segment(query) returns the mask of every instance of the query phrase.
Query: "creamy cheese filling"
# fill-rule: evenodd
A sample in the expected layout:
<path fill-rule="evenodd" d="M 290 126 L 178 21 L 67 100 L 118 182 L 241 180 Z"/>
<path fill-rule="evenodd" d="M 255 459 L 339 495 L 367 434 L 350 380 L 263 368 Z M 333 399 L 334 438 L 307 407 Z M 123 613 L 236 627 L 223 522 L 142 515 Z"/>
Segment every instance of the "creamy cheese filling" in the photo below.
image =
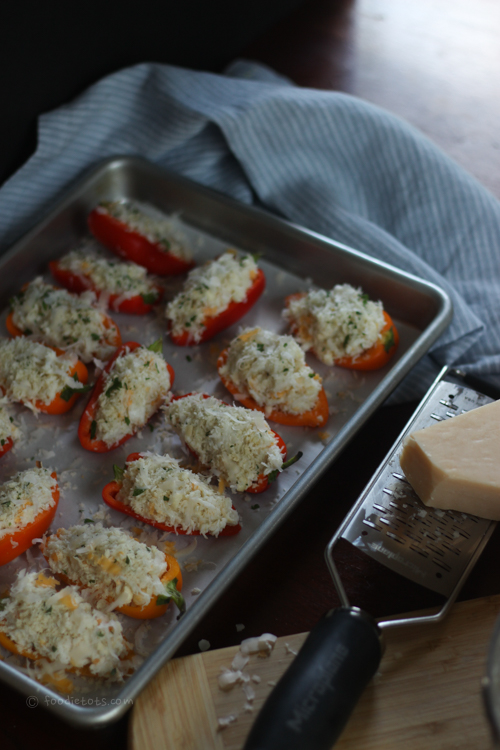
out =
<path fill-rule="evenodd" d="M 289 305 L 283 312 L 285 319 L 292 325 L 295 338 L 306 351 L 312 349 L 317 357 L 327 365 L 332 365 L 336 359 L 348 356 L 355 358 L 375 344 L 385 323 L 382 303 L 369 300 L 366 294 L 348 284 L 334 286 L 332 290 L 313 290 L 304 295 L 290 301 Z"/>
<path fill-rule="evenodd" d="M 92 600 L 98 609 L 108 609 L 111 602 L 113 608 L 128 604 L 142 606 L 148 604 L 153 596 L 164 594 L 164 587 L 160 579 L 167 569 L 167 563 L 164 554 L 156 547 L 139 542 L 129 535 L 127 531 L 115 527 L 105 528 L 99 523 L 90 523 L 60 530 L 48 539 L 44 549 L 44 554 L 52 571 L 57 574 L 63 574 L 73 582 L 91 588 Z"/>
<path fill-rule="evenodd" d="M 66 387 L 77 389 L 84 386 L 68 374 L 77 362 L 77 356 L 71 351 L 58 356 L 54 350 L 44 345 L 23 337 L 19 337 L 12 339 L 0 340 L 0 387 L 10 401 L 21 402 L 36 412 L 35 401 L 47 405 Z"/>
<path fill-rule="evenodd" d="M 57 482 L 51 475 L 51 469 L 41 468 L 33 468 L 19 472 L 0 486 L 0 539 L 7 534 L 11 534 L 33 522 L 40 513 L 54 506 L 55 502 L 52 493 L 56 486 Z"/>
<path fill-rule="evenodd" d="M 116 339 L 117 329 L 115 325 L 107 326 L 110 319 L 100 310 L 92 305 L 96 295 L 92 292 L 86 292 L 81 295 L 74 295 L 63 289 L 57 289 L 46 283 L 39 276 L 11 300 L 14 324 L 26 335 L 33 335 L 43 340 L 45 344 L 73 352 L 85 362 L 90 362 L 95 357 L 102 360 L 108 359 L 116 348 L 112 342 Z"/>
<path fill-rule="evenodd" d="M 189 533 L 197 531 L 204 535 L 209 534 L 217 536 L 226 525 L 233 526 L 239 522 L 238 513 L 232 508 L 230 499 L 213 488 L 200 476 L 187 469 L 180 468 L 176 460 L 169 456 L 144 453 L 138 460 L 129 462 L 126 465 L 117 499 L 130 507 L 139 515 L 177 528 Z"/>
<path fill-rule="evenodd" d="M 105 293 L 119 295 L 121 299 L 129 299 L 135 296 L 141 296 L 150 304 L 156 301 L 158 297 L 158 292 L 153 282 L 148 276 L 146 269 L 132 262 L 111 261 L 84 250 L 73 250 L 58 261 L 60 268 L 80 276 L 87 277 L 95 289 Z"/>
<path fill-rule="evenodd" d="M 56 591 L 51 584 L 56 582 L 37 572 L 27 573 L 21 570 L 7 597 L 3 599 L 0 614 L 0 631 L 7 635 L 19 649 L 60 663 L 66 667 L 78 669 L 87 668 L 91 674 L 103 677 L 119 675 L 121 671 L 120 657 L 125 657 L 129 648 L 123 637 L 121 623 L 114 617 L 95 610 L 82 596 L 76 587 L 68 586 Z"/>
<path fill-rule="evenodd" d="M 194 342 L 199 341 L 203 333 L 205 319 L 216 316 L 225 310 L 231 302 L 239 303 L 244 301 L 251 286 L 256 277 L 258 268 L 253 258 L 249 255 L 240 257 L 231 252 L 226 252 L 220 257 L 190 271 L 183 289 L 167 306 L 166 315 L 174 335 L 182 335 L 187 329 Z"/>
<path fill-rule="evenodd" d="M 242 396 L 250 396 L 259 406 L 264 407 L 266 416 L 276 409 L 289 414 L 303 414 L 315 407 L 321 387 L 321 378 L 306 364 L 304 352 L 292 337 L 280 335 L 258 328 L 250 329 L 246 328 L 231 343 L 228 349 L 226 364 L 220 368 L 220 374 L 234 384 Z"/>
<path fill-rule="evenodd" d="M 281 471 L 283 458 L 274 434 L 260 411 L 250 410 L 242 407 L 230 406 L 213 397 L 203 398 L 202 394 L 194 394 L 173 401 L 165 407 L 166 419 L 203 464 L 207 466 L 211 472 L 222 479 L 235 491 L 244 491 L 257 481 L 261 475 L 266 476 L 276 470 Z"/>
<path fill-rule="evenodd" d="M 105 380 L 103 389 L 97 401 L 95 416 L 96 428 L 95 437 L 110 446 L 115 444 L 123 437 L 144 426 L 165 399 L 171 386 L 171 380 L 167 365 L 162 355 L 141 346 L 118 357 L 114 362 Z"/>
<path fill-rule="evenodd" d="M 0 447 L 3 447 L 10 437 L 14 441 L 19 439 L 21 433 L 14 421 L 14 418 L 5 402 L 8 399 L 0 399 Z"/>
<path fill-rule="evenodd" d="M 168 216 L 162 213 L 157 209 L 150 206 L 140 204 L 131 200 L 126 201 L 102 202 L 96 211 L 106 213 L 121 222 L 127 225 L 130 231 L 134 231 L 140 234 L 151 242 L 159 245 L 161 249 L 174 255 L 180 259 L 189 261 L 192 256 L 190 249 L 186 244 L 184 237 L 177 224 L 175 216 Z"/>

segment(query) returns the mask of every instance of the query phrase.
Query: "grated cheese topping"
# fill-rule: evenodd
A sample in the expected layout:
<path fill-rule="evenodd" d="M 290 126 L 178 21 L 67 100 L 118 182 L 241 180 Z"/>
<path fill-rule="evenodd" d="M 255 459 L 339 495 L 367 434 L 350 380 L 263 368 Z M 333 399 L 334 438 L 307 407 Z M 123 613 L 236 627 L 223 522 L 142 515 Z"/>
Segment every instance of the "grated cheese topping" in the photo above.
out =
<path fill-rule="evenodd" d="M 45 344 L 73 352 L 84 362 L 90 362 L 95 357 L 102 360 L 108 359 L 116 348 L 112 342 L 116 339 L 117 329 L 114 324 L 107 328 L 110 318 L 93 305 L 95 294 L 89 291 L 79 295 L 71 294 L 67 290 L 54 288 L 38 277 L 11 300 L 14 324 L 27 335 L 32 335 L 43 340 Z"/>
<path fill-rule="evenodd" d="M 200 476 L 189 470 L 179 467 L 177 461 L 168 455 L 145 453 L 139 459 L 126 463 L 120 490 L 117 495 L 117 499 L 130 507 L 139 515 L 180 529 L 189 534 L 196 530 L 204 535 L 209 534 L 217 536 L 226 525 L 233 526 L 239 522 L 238 512 L 232 508 L 230 499 L 213 488 Z"/>
<path fill-rule="evenodd" d="M 165 409 L 166 419 L 203 464 L 207 466 L 213 474 L 221 478 L 234 491 L 242 492 L 256 482 L 261 475 L 267 475 L 276 470 L 281 471 L 283 458 L 275 437 L 262 412 L 235 406 L 230 406 L 214 397 L 204 398 L 202 394 L 192 394 L 171 402 Z"/>
<path fill-rule="evenodd" d="M 0 446 L 3 447 L 9 438 L 14 441 L 20 438 L 21 432 L 15 423 L 12 415 L 8 407 L 3 402 L 2 404 L 3 399 L 0 399 Z M 1 366 L 1 356 L 0 358 L 0 368 Z"/>
<path fill-rule="evenodd" d="M 321 387 L 321 378 L 305 363 L 305 354 L 292 336 L 280 335 L 258 328 L 251 329 L 246 328 L 229 345 L 226 364 L 219 370 L 221 375 L 232 382 L 243 396 L 250 396 L 259 406 L 264 407 L 266 416 L 276 409 L 291 414 L 302 414 L 315 407 Z"/>
<path fill-rule="evenodd" d="M 174 335 L 181 335 L 187 329 L 194 342 L 199 342 L 203 332 L 205 319 L 216 316 L 225 310 L 231 302 L 243 302 L 257 274 L 258 267 L 250 254 L 239 258 L 235 253 L 227 251 L 220 257 L 190 271 L 183 289 L 166 307 L 166 316 L 171 325 L 171 330 Z"/>
<path fill-rule="evenodd" d="M 38 401 L 46 405 L 50 404 L 59 393 L 66 387 L 74 389 L 83 388 L 83 384 L 68 374 L 77 362 L 77 356 L 71 351 L 58 356 L 52 348 L 24 337 L 18 337 L 13 339 L 0 340 L 0 387 L 10 401 L 21 402 L 37 413 L 38 410 L 34 403 Z"/>
<path fill-rule="evenodd" d="M 88 251 L 76 249 L 61 258 L 58 262 L 60 268 L 77 275 L 86 277 L 94 288 L 103 293 L 119 295 L 119 299 L 114 303 L 115 308 L 122 300 L 141 295 L 147 304 L 153 304 L 158 298 L 158 291 L 154 283 L 148 276 L 146 269 L 132 262 L 122 262 L 108 260 Z"/>
<path fill-rule="evenodd" d="M 108 446 L 115 445 L 120 439 L 144 426 L 148 420 L 157 410 L 166 397 L 171 385 L 171 380 L 167 365 L 162 355 L 142 346 L 132 350 L 125 349 L 123 354 L 115 360 L 105 379 L 103 389 L 96 403 L 95 419 L 96 423 L 95 439 L 103 440 Z"/>
<path fill-rule="evenodd" d="M 336 359 L 346 356 L 357 357 L 376 343 L 385 323 L 382 302 L 370 301 L 360 288 L 355 288 L 348 284 L 334 286 L 332 290 L 313 290 L 304 295 L 290 301 L 289 306 L 282 312 L 285 319 L 292 325 L 294 336 L 305 351 L 312 349 L 317 357 L 325 364 L 332 365 Z"/>
<path fill-rule="evenodd" d="M 128 226 L 129 231 L 134 231 L 142 235 L 151 242 L 159 245 L 161 249 L 183 260 L 190 260 L 192 256 L 190 249 L 186 246 L 184 238 L 175 223 L 174 216 L 168 216 L 162 213 L 158 209 L 148 206 L 144 206 L 135 201 L 125 200 L 126 201 L 101 202 L 96 210 L 109 215 Z"/>
<path fill-rule="evenodd" d="M 100 523 L 89 523 L 59 530 L 47 540 L 43 551 L 53 573 L 64 575 L 76 584 L 90 587 L 93 602 L 98 609 L 108 609 L 130 604 L 141 606 L 148 604 L 152 598 L 165 593 L 164 587 L 160 579 L 167 569 L 167 563 L 164 555 L 157 547 L 149 546 L 134 539 L 126 530 L 115 527 L 106 528 Z"/>
<path fill-rule="evenodd" d="M 6 634 L 21 650 L 52 661 L 57 661 L 68 668 L 88 669 L 92 675 L 103 677 L 120 675 L 123 668 L 119 660 L 127 655 L 129 647 L 122 634 L 122 626 L 116 617 L 97 611 L 82 596 L 76 587 L 68 586 L 56 591 L 53 587 L 53 579 L 48 579 L 41 573 L 23 571 L 19 572 L 17 579 L 12 586 L 8 597 L 2 600 L 2 610 L 0 614 L 0 631 Z"/>
<path fill-rule="evenodd" d="M 15 532 L 33 522 L 40 513 L 54 506 L 55 502 L 52 492 L 57 486 L 57 481 L 51 475 L 53 470 L 44 468 L 33 468 L 19 472 L 0 486 L 0 539 L 7 534 Z"/>

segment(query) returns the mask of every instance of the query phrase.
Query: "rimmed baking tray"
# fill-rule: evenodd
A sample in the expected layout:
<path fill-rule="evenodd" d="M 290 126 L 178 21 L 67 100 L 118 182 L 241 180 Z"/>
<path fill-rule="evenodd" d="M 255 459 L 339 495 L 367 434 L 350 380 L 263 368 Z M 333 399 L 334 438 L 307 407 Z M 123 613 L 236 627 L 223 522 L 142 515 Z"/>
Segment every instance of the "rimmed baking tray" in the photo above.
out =
<path fill-rule="evenodd" d="M 229 246 L 245 252 L 259 253 L 267 281 L 266 293 L 241 322 L 200 347 L 174 347 L 165 333 L 165 323 L 161 313 L 144 318 L 112 313 L 125 341 L 134 340 L 147 344 L 163 336 L 165 358 L 176 369 L 174 392 L 201 390 L 230 401 L 214 368 L 217 354 L 243 325 L 268 327 L 277 332 L 287 331 L 281 315 L 285 295 L 314 286 L 328 288 L 343 282 L 361 287 L 373 299 L 381 299 L 398 328 L 401 340 L 397 354 L 384 369 L 366 375 L 327 367 L 308 355 L 309 364 L 322 375 L 331 410 L 330 422 L 321 430 L 277 426 L 291 454 L 301 450 L 304 456 L 261 495 L 233 495 L 233 501 L 242 519 L 242 531 L 237 536 L 205 539 L 168 535 L 183 566 L 187 612 L 178 622 L 172 605 L 165 616 L 146 624 L 131 623 L 121 615 L 127 634 L 144 657 L 142 665 L 123 685 L 108 685 L 86 682 L 82 690 L 65 697 L 31 679 L 19 657 L 9 656 L 0 663 L 0 678 L 74 725 L 98 727 L 118 719 L 230 584 L 340 453 L 343 447 L 442 333 L 453 316 L 450 299 L 440 288 L 354 250 L 253 207 L 248 207 L 136 157 L 116 157 L 101 163 L 76 184 L 42 222 L 32 229 L 0 259 L 0 324 L 4 324 L 9 298 L 26 282 L 38 275 L 47 276 L 47 263 L 88 239 L 86 216 L 98 201 L 130 198 L 177 216 L 178 223 L 199 262 L 215 256 Z M 78 443 L 76 431 L 84 400 L 67 415 L 57 418 L 41 415 L 37 418 L 19 406 L 17 416 L 25 436 L 19 445 L 1 460 L 0 482 L 39 459 L 58 472 L 61 489 L 60 507 L 53 527 L 68 526 L 102 511 L 101 489 L 113 477 L 112 464 L 122 464 L 129 452 L 145 450 L 182 454 L 180 443 L 165 427 L 160 414 L 153 418 L 151 426 L 110 454 L 88 454 Z M 39 552 L 31 550 L 0 570 L 0 588 L 6 588 L 19 568 L 40 564 Z M 132 521 L 106 508 L 105 522 L 126 526 Z M 180 280 L 167 282 L 167 297 L 174 292 Z"/>

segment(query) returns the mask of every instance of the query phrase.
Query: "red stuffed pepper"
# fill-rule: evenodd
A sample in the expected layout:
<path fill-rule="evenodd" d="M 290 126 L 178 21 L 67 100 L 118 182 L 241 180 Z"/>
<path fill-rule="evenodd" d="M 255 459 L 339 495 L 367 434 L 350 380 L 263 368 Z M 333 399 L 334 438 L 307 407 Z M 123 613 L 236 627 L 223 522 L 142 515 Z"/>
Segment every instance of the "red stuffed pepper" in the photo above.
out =
<path fill-rule="evenodd" d="M 96 300 L 93 294 L 77 296 L 64 289 L 57 289 L 38 278 L 28 284 L 10 300 L 12 309 L 6 320 L 6 328 L 13 337 L 28 336 L 32 335 L 47 345 L 73 352 L 86 364 L 95 358 L 107 361 L 121 342 L 121 336 L 117 326 L 111 318 L 95 306 L 91 300 Z"/>
<path fill-rule="evenodd" d="M 250 255 L 239 257 L 232 251 L 228 251 L 219 257 L 190 272 L 183 290 L 167 305 L 166 314 L 171 340 L 177 345 L 183 346 L 202 343 L 210 339 L 223 330 L 234 324 L 250 310 L 265 290 L 265 275 Z"/>
<path fill-rule="evenodd" d="M 161 300 L 164 290 L 147 275 L 146 270 L 137 264 L 111 261 L 81 250 L 75 250 L 58 260 L 49 262 L 50 270 L 56 281 L 71 292 L 78 294 L 91 290 L 95 292 L 97 298 L 106 301 L 108 308 L 118 312 L 141 315 L 149 313 Z"/>
<path fill-rule="evenodd" d="M 327 398 L 319 376 L 305 363 L 305 356 L 303 351 L 291 336 L 283 336 L 258 328 L 245 330 L 231 342 L 230 346 L 221 353 L 218 359 L 217 368 L 222 381 L 226 388 L 245 407 L 263 412 L 268 420 L 291 426 L 324 426 L 328 420 L 329 410 Z"/>
<path fill-rule="evenodd" d="M 46 346 L 24 337 L 0 341 L 0 391 L 12 401 L 26 405 L 33 410 L 55 415 L 63 414 L 72 408 L 77 398 L 88 390 L 87 386 L 88 372 L 86 366 L 71 353 L 66 353 L 55 347 Z"/>
<path fill-rule="evenodd" d="M 219 480 L 222 486 L 228 486 L 232 491 L 255 493 L 263 492 L 279 473 L 301 457 L 301 452 L 286 462 L 286 446 L 281 437 L 271 429 L 260 411 L 252 411 L 242 407 L 231 406 L 216 398 L 199 393 L 175 397 L 165 409 L 166 419 L 202 465 L 208 468 Z"/>
<path fill-rule="evenodd" d="M 309 350 L 324 363 L 350 369 L 368 371 L 382 368 L 395 354 L 399 340 L 398 332 L 390 316 L 384 311 L 381 303 L 369 300 L 368 295 L 347 284 L 335 286 L 331 291 L 313 290 L 307 293 L 297 293 L 286 298 L 285 318 L 289 321 L 293 335 L 305 350 Z"/>
<path fill-rule="evenodd" d="M 41 537 L 47 530 L 55 515 L 59 499 L 59 491 L 56 473 L 42 468 L 39 463 L 35 468 L 20 472 L 3 484 L 0 488 L 0 565 L 4 565 L 20 555 L 33 545 L 33 540 Z"/>
<path fill-rule="evenodd" d="M 103 500 L 109 506 L 142 522 L 164 531 L 191 535 L 230 536 L 236 534 L 241 530 L 237 512 L 231 505 L 229 498 L 217 491 L 199 475 L 180 467 L 176 460 L 167 455 L 145 454 L 133 453 L 128 456 L 125 468 L 114 466 L 115 480 L 106 485 L 103 490 Z"/>
<path fill-rule="evenodd" d="M 103 202 L 92 211 L 87 219 L 91 233 L 106 247 L 122 257 L 144 267 L 152 273 L 162 276 L 183 274 L 194 266 L 190 252 L 175 226 L 175 220 L 166 216 L 153 215 L 132 201 L 117 201 L 113 202 Z"/>
<path fill-rule="evenodd" d="M 182 576 L 179 564 L 173 556 L 162 552 L 155 546 L 147 545 L 133 538 L 125 530 L 115 527 L 107 528 L 86 518 L 84 524 L 60 530 L 45 541 L 42 550 L 52 572 L 57 575 L 64 583 L 90 589 L 92 602 L 106 601 L 116 610 L 136 619 L 150 619 L 165 615 L 170 599 L 174 600 L 181 613 L 186 609 L 182 595 Z"/>
<path fill-rule="evenodd" d="M 87 450 L 100 453 L 109 451 L 121 445 L 143 427 L 164 401 L 174 381 L 174 370 L 164 359 L 161 353 L 161 339 L 150 346 L 145 347 L 135 342 L 127 342 L 117 350 L 99 377 L 80 421 L 78 432 L 81 445 Z"/>

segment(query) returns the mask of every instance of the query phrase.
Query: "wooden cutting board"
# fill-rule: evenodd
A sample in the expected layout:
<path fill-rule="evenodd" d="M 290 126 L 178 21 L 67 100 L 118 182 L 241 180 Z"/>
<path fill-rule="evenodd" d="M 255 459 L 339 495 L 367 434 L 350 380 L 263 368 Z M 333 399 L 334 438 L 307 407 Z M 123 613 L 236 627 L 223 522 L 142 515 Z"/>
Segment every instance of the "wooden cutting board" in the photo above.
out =
<path fill-rule="evenodd" d="M 439 624 L 414 626 L 385 632 L 386 650 L 378 673 L 366 690 L 336 746 L 339 750 L 411 750 L 491 749 L 492 743 L 481 695 L 481 681 L 485 673 L 488 646 L 496 619 L 500 612 L 500 595 L 455 604 L 448 618 Z M 238 648 L 234 647 L 202 653 L 170 661 L 139 697 L 132 711 L 128 750 L 240 750 L 256 715 L 275 682 L 290 663 L 307 634 L 299 634 L 279 639 L 269 657 L 252 656 L 244 669 L 252 678 L 249 684 L 255 689 L 255 698 L 249 702 L 240 684 L 225 693 L 218 687 L 218 677 L 223 667 L 229 668 Z M 218 719 L 232 716 L 236 717 L 225 729 L 218 728 Z M 254 710 L 245 709 L 245 703 Z"/>

